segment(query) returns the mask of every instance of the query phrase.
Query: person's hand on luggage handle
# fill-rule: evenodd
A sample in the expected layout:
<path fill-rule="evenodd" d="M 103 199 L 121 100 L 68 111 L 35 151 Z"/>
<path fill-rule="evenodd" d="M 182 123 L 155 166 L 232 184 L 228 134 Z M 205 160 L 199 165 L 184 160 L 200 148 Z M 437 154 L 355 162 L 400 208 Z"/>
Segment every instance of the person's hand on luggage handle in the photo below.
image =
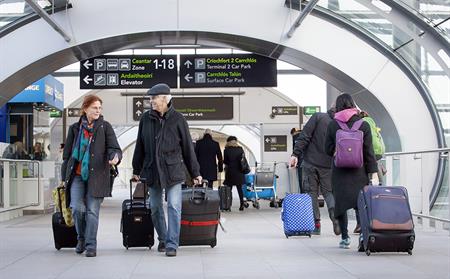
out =
<path fill-rule="evenodd" d="M 298 162 L 298 158 L 297 157 L 292 155 L 290 158 L 289 165 L 292 168 L 297 167 Z"/>
<path fill-rule="evenodd" d="M 193 179 L 193 183 L 196 185 L 201 185 L 202 183 L 202 178 L 203 180 L 202 176 L 198 175 L 200 176 L 198 176 Z"/>
<path fill-rule="evenodd" d="M 371 179 L 372 185 L 376 185 L 375 186 L 380 184 L 379 177 L 378 178 L 378 173 L 372 173 L 371 176 L 372 174 L 371 178 L 372 177 Z"/>
<path fill-rule="evenodd" d="M 140 181 L 140 176 L 135 174 L 133 174 L 132 179 L 132 180 L 138 182 L 136 181 Z"/>
<path fill-rule="evenodd" d="M 119 160 L 117 152 L 112 160 L 109 160 L 109 164 L 112 165 L 116 165 L 118 162 Z"/>

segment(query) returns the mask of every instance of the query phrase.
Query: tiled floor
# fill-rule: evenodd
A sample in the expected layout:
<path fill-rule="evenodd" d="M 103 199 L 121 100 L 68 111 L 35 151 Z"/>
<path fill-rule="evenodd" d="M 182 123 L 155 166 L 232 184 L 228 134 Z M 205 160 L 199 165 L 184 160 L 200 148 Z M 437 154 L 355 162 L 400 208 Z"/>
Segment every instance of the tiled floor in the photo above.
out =
<path fill-rule="evenodd" d="M 50 215 L 38 216 L 26 216 L 11 221 L 0 223 L 0 278 L 20 279 L 25 278 L 39 279 L 44 278 L 169 278 L 325 278 L 363 278 L 367 279 L 408 278 L 450 278 L 450 238 L 447 231 L 435 231 L 425 232 L 417 227 L 417 239 L 413 255 L 391 253 L 373 254 L 369 257 L 356 251 L 356 235 L 352 236 L 351 250 L 338 249 L 339 238 L 333 235 L 330 220 L 324 218 L 321 236 L 284 238 L 279 209 L 268 208 L 268 202 L 262 202 L 261 210 L 250 208 L 241 213 L 234 207 L 232 212 L 223 214 L 224 226 L 228 232 L 218 232 L 218 244 L 215 248 L 205 247 L 181 247 L 178 251 L 178 257 L 168 258 L 154 248 L 150 250 L 142 248 L 124 250 L 119 229 L 121 202 L 126 196 L 127 190 L 118 189 L 113 199 L 107 199 L 102 206 L 98 240 L 98 257 L 88 258 L 75 254 L 73 249 L 54 250 Z M 349 227 L 353 228 L 355 223 L 351 221 Z"/>

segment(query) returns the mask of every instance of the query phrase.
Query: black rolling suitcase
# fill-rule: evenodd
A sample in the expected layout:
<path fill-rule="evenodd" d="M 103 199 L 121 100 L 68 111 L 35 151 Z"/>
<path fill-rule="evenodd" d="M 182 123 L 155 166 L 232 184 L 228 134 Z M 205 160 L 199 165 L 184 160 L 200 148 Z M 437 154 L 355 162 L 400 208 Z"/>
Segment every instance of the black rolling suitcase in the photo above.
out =
<path fill-rule="evenodd" d="M 218 191 L 220 199 L 220 210 L 223 211 L 231 211 L 232 201 L 232 187 L 227 186 L 225 185 L 221 185 L 223 186 L 219 186 Z"/>
<path fill-rule="evenodd" d="M 133 199 L 132 190 L 132 186 L 133 180 L 130 180 L 130 199 L 124 200 L 122 204 L 121 230 L 123 237 L 123 246 L 127 249 L 130 247 L 147 247 L 150 249 L 154 244 L 154 228 L 151 217 L 151 211 L 147 202 L 147 189 L 144 190 L 144 199 Z"/>
<path fill-rule="evenodd" d="M 358 251 L 365 252 L 369 256 L 371 252 L 408 252 L 411 256 L 415 239 L 414 226 L 406 188 L 398 186 L 391 187 L 387 186 L 374 186 L 370 185 L 364 187 L 360 192 L 358 199 L 358 209 L 361 225 L 361 233 L 359 243 Z"/>
<path fill-rule="evenodd" d="M 55 247 L 58 251 L 62 248 L 75 248 L 77 244 L 77 235 L 76 231 L 75 226 L 67 226 L 65 222 L 64 218 L 62 214 L 62 208 L 60 191 L 63 190 L 62 187 L 57 187 L 58 197 L 59 195 L 58 202 L 59 212 L 55 212 L 52 216 L 52 225 L 54 240 Z"/>
<path fill-rule="evenodd" d="M 184 189 L 182 192 L 182 204 L 181 227 L 179 243 L 180 246 L 199 245 L 210 245 L 211 247 L 215 247 L 217 243 L 216 235 L 220 218 L 219 203 L 220 200 L 218 192 L 207 187 L 208 183 L 205 179 L 202 183 L 204 187 L 195 187 Z"/>

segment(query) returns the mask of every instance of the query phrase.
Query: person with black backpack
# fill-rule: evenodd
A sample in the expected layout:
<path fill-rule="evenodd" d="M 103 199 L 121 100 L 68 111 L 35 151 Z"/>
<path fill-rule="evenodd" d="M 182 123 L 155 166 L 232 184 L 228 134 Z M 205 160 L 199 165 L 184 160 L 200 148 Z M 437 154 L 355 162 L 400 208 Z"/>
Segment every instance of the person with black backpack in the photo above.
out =
<path fill-rule="evenodd" d="M 377 164 L 372 144 L 372 137 L 369 124 L 361 119 L 360 115 L 352 98 L 349 94 L 342 94 L 336 98 L 336 113 L 333 120 L 328 125 L 325 144 L 325 150 L 329 156 L 333 156 L 331 181 L 332 185 L 333 194 L 335 198 L 335 218 L 338 219 L 341 232 L 341 240 L 339 244 L 339 248 L 350 249 L 350 238 L 348 234 L 348 226 L 347 209 L 353 209 L 357 210 L 357 200 L 359 192 L 364 186 L 369 184 L 369 177 L 372 177 L 372 184 L 378 184 Z"/>

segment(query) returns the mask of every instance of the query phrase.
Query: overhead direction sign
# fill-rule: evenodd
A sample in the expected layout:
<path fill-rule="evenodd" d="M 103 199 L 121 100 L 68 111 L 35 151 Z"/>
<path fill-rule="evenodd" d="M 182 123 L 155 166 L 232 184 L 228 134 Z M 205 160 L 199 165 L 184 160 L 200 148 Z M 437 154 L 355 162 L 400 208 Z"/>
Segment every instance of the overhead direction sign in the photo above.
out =
<path fill-rule="evenodd" d="M 233 119 L 233 97 L 174 97 L 172 100 L 175 110 L 179 112 L 188 120 L 194 120 L 198 121 L 205 120 L 228 120 Z M 139 121 L 144 112 L 152 108 L 151 107 L 150 98 L 136 97 L 133 100 L 133 114 L 132 116 L 134 121 Z"/>
<path fill-rule="evenodd" d="M 81 115 L 81 108 L 68 108 L 67 111 L 67 116 L 70 117 L 80 117 Z"/>
<path fill-rule="evenodd" d="M 275 115 L 297 115 L 298 113 L 298 108 L 295 106 L 272 106 L 272 114 Z"/>
<path fill-rule="evenodd" d="M 149 88 L 158 83 L 165 83 L 173 88 L 177 87 L 177 55 L 105 55 L 88 59 L 80 62 L 80 89 L 102 89 Z"/>
<path fill-rule="evenodd" d="M 312 115 L 317 112 L 320 112 L 320 106 L 304 106 L 303 109 L 303 114 L 309 116 L 307 115 Z"/>
<path fill-rule="evenodd" d="M 223 55 L 180 55 L 180 88 L 218 87 L 273 87 L 277 86 L 277 71 L 276 60 L 255 54 L 225 54 Z"/>
<path fill-rule="evenodd" d="M 287 136 L 285 135 L 265 135 L 264 138 L 264 151 L 267 152 L 286 152 L 287 150 Z"/>
<path fill-rule="evenodd" d="M 178 98 L 173 98 L 173 102 L 175 110 L 179 112 L 188 120 L 228 120 L 233 119 L 233 97 L 188 97 Z"/>

